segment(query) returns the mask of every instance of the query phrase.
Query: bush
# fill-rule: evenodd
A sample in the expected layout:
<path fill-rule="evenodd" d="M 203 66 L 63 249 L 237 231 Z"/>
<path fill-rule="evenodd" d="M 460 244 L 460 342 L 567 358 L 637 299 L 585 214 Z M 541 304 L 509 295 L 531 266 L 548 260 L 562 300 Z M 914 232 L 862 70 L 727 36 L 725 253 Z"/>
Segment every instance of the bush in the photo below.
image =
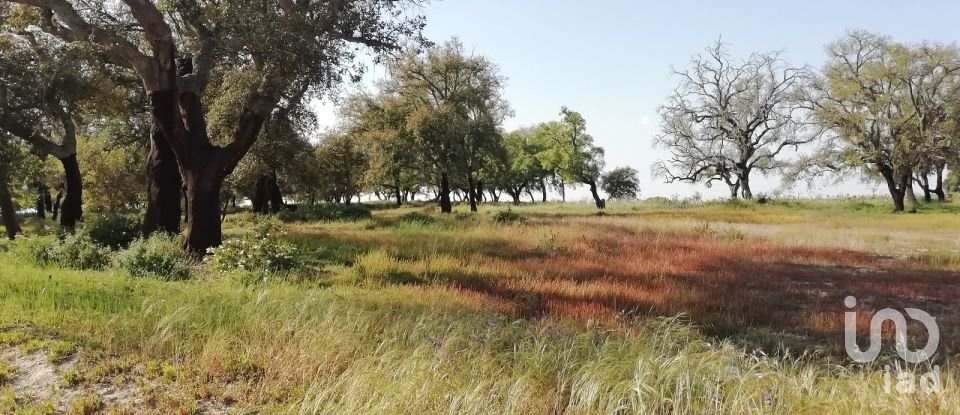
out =
<path fill-rule="evenodd" d="M 520 214 L 509 209 L 505 211 L 500 211 L 494 214 L 493 218 L 493 222 L 497 224 L 504 224 L 523 223 L 526 219 Z"/>
<path fill-rule="evenodd" d="M 131 244 L 140 235 L 141 224 L 138 218 L 131 215 L 109 214 L 100 214 L 89 220 L 84 224 L 83 231 L 87 233 L 93 241 L 102 246 L 108 247 L 114 250 L 125 248 Z"/>
<path fill-rule="evenodd" d="M 401 216 L 398 220 L 399 223 L 407 224 L 424 225 L 431 225 L 437 223 L 437 219 L 432 216 L 428 214 L 417 212 L 412 212 Z"/>
<path fill-rule="evenodd" d="M 83 270 L 101 270 L 106 268 L 110 263 L 111 250 L 94 242 L 88 234 L 81 232 L 67 235 L 61 240 L 49 238 L 43 238 L 39 241 L 31 241 L 32 246 L 27 247 L 32 253 L 34 262 L 40 265 Z"/>
<path fill-rule="evenodd" d="M 371 210 L 365 206 L 361 205 L 319 204 L 317 205 L 304 205 L 298 206 L 296 210 L 283 210 L 278 213 L 277 217 L 284 222 L 328 221 L 354 221 L 371 218 Z"/>
<path fill-rule="evenodd" d="M 253 234 L 227 240 L 218 248 L 211 248 L 205 261 L 213 270 L 223 273 L 243 273 L 253 277 L 257 280 L 261 280 L 270 276 L 294 271 L 302 267 L 296 247 L 292 244 L 280 238 L 281 231 L 283 224 L 277 218 L 262 218 L 255 224 Z"/>
<path fill-rule="evenodd" d="M 192 257 L 183 247 L 183 241 L 181 237 L 168 235 L 161 233 L 156 233 L 145 239 L 137 239 L 125 250 L 121 252 L 114 263 L 115 267 L 123 270 L 132 277 L 143 278 L 152 278 L 169 281 L 188 279 L 194 262 Z"/>
<path fill-rule="evenodd" d="M 37 236 L 18 236 L 16 240 L 7 242 L 8 248 L 8 252 L 14 257 L 22 261 L 29 263 L 41 263 L 40 259 L 44 252 L 47 246 L 57 243 L 56 237 L 51 235 Z"/>

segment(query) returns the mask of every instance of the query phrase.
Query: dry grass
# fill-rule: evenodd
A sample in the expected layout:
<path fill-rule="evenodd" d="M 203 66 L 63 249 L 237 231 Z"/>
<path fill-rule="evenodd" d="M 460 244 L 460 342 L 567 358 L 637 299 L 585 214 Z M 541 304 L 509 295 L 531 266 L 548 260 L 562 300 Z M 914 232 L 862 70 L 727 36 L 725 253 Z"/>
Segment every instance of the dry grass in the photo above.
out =
<path fill-rule="evenodd" d="M 174 283 L 127 279 L 109 272 L 49 270 L 5 260 L 0 267 L 0 346 L 71 354 L 77 366 L 61 374 L 63 383 L 79 389 L 114 384 L 129 387 L 141 403 L 115 407 L 106 397 L 102 403 L 108 410 L 161 413 L 224 410 L 270 413 L 471 413 L 481 414 L 722 413 L 909 413 L 956 412 L 960 407 L 959 372 L 950 365 L 958 345 L 960 261 L 946 235 L 960 230 L 960 225 L 950 211 L 894 216 L 871 210 L 834 209 L 831 204 L 810 206 L 696 206 L 672 210 L 660 205 L 611 205 L 610 214 L 596 217 L 581 205 L 520 207 L 527 220 L 523 225 L 494 225 L 489 216 L 500 207 L 486 206 L 482 215 L 434 216 L 435 223 L 406 223 L 403 216 L 422 208 L 377 211 L 372 221 L 289 225 L 289 237 L 305 251 L 314 270 L 301 282 L 241 286 L 230 280 L 214 278 Z M 882 367 L 853 365 L 841 359 L 842 298 L 850 293 L 860 298 L 862 328 L 871 309 L 919 307 L 936 316 L 942 332 L 943 395 L 885 394 Z M 76 403 L 78 408 L 100 407 L 93 398 Z M 227 232 L 243 232 L 236 221 Z M 14 393 L 0 387 L 0 398 Z"/>
<path fill-rule="evenodd" d="M 736 340 L 774 353 L 783 348 L 842 354 L 842 299 L 851 294 L 861 299 L 858 309 L 866 314 L 882 308 L 920 307 L 937 316 L 946 341 L 943 349 L 951 352 L 960 346 L 960 307 L 950 300 L 960 294 L 960 255 L 951 251 L 953 243 L 938 239 L 960 228 L 960 221 L 944 213 L 896 216 L 885 214 L 831 214 L 805 210 L 759 212 L 754 206 L 746 209 L 676 211 L 668 214 L 656 210 L 604 216 L 537 214 L 523 225 L 497 226 L 489 224 L 482 215 L 443 220 L 434 225 L 410 226 L 392 221 L 403 211 L 379 217 L 379 221 L 352 226 L 300 225 L 292 231 L 301 242 L 322 240 L 354 256 L 335 258 L 346 266 L 331 281 L 388 284 L 411 284 L 457 290 L 465 297 L 480 299 L 498 312 L 525 318 L 571 318 L 579 321 L 612 324 L 626 316 L 669 316 L 684 314 L 710 334 Z M 868 246 L 853 241 L 875 233 L 889 236 Z M 833 232 L 844 232 L 848 239 L 820 243 Z M 915 255 L 891 255 L 894 245 Z M 730 219 L 726 222 L 704 222 L 703 217 Z M 777 238 L 789 229 L 792 238 Z M 943 222 L 941 227 L 930 226 L 930 222 Z"/>

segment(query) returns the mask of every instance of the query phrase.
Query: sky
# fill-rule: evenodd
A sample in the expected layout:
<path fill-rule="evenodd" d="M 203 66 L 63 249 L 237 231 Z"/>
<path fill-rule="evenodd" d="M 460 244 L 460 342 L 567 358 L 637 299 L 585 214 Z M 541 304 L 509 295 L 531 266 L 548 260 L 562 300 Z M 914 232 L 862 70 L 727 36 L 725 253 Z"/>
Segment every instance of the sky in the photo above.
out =
<path fill-rule="evenodd" d="M 819 69 L 825 61 L 824 47 L 850 30 L 861 29 L 890 36 L 892 40 L 911 43 L 928 40 L 950 43 L 960 39 L 960 29 L 956 22 L 960 12 L 960 2 L 950 0 L 909 2 L 848 0 L 785 2 L 737 0 L 712 1 L 536 0 L 444 0 L 431 3 L 422 9 L 428 18 L 427 37 L 437 43 L 457 36 L 468 51 L 486 56 L 498 65 L 507 82 L 504 93 L 516 115 L 504 123 L 507 130 L 557 119 L 562 105 L 582 113 L 595 143 L 606 149 L 607 168 L 631 166 L 640 172 L 642 197 L 702 194 L 706 198 L 725 196 L 726 186 L 707 187 L 682 183 L 667 184 L 651 175 L 651 164 L 670 155 L 652 144 L 660 130 L 657 111 L 678 83 L 670 68 L 684 69 L 694 55 L 721 38 L 734 58 L 743 58 L 754 52 L 784 51 L 783 57 L 793 65 L 807 64 Z M 879 186 L 852 180 L 838 184 L 822 184 L 814 188 L 799 184 L 791 193 L 797 195 L 882 194 Z M 753 179 L 754 194 L 770 193 L 780 186 L 779 177 Z M 336 103 L 326 102 L 318 106 L 323 127 L 335 124 Z M 384 75 L 384 68 L 372 68 L 364 84 Z M 589 194 L 583 188 L 571 192 L 574 199 L 584 199 Z"/>

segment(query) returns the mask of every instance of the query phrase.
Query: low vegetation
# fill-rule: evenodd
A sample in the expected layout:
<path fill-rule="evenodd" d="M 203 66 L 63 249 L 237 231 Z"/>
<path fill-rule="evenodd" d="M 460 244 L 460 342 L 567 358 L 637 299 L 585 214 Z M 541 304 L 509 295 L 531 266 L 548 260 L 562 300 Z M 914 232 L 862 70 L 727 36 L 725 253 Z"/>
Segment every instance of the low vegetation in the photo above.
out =
<path fill-rule="evenodd" d="M 176 257 L 182 242 L 164 236 L 137 241 L 113 256 L 124 258 L 101 270 L 79 270 L 19 254 L 36 242 L 24 237 L 9 245 L 0 272 L 0 346 L 27 356 L 43 354 L 59 378 L 57 389 L 83 392 L 61 402 L 55 395 L 30 398 L 17 390 L 18 360 L 5 360 L 10 397 L 0 408 L 60 407 L 79 410 L 127 410 L 131 398 L 147 402 L 135 412 L 290 411 L 312 413 L 658 413 L 935 412 L 960 405 L 960 373 L 951 366 L 960 327 L 954 302 L 960 277 L 960 246 L 948 238 L 960 228 L 952 203 L 928 209 L 921 215 L 889 216 L 880 199 L 832 201 L 772 201 L 766 204 L 690 202 L 686 208 L 665 207 L 663 201 L 612 204 L 601 218 L 585 205 L 489 206 L 486 213 L 441 217 L 417 207 L 374 210 L 371 218 L 354 221 L 313 221 L 290 223 L 238 216 L 227 218 L 227 243 L 201 263 L 181 262 L 191 273 L 181 274 L 165 260 Z M 843 297 L 858 295 L 862 314 L 882 307 L 918 307 L 936 315 L 944 341 L 933 363 L 941 368 L 942 394 L 885 393 L 890 378 L 882 364 L 856 366 L 843 354 Z M 129 401 L 119 400 L 102 385 L 122 391 Z M 897 370 L 920 374 L 928 367 L 902 367 Z"/>

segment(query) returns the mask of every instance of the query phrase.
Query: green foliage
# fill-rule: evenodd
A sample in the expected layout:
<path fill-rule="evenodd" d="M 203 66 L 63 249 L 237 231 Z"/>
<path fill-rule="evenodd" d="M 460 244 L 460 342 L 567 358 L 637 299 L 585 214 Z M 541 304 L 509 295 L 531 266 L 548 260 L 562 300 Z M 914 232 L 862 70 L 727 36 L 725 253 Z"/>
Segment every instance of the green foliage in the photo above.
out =
<path fill-rule="evenodd" d="M 140 233 L 141 225 L 139 217 L 134 215 L 116 214 L 99 214 L 88 220 L 84 223 L 83 232 L 87 233 L 94 242 L 102 246 L 108 247 L 114 250 L 125 248 L 138 237 Z"/>
<path fill-rule="evenodd" d="M 504 80 L 496 66 L 483 56 L 468 54 L 460 42 L 454 39 L 440 45 L 407 53 L 390 66 L 390 77 L 384 91 L 396 91 L 410 109 L 405 118 L 405 128 L 412 137 L 422 168 L 436 179 L 444 173 L 455 182 L 470 177 L 476 178 L 483 161 L 502 148 L 502 137 L 499 127 L 510 110 L 502 95 Z M 451 183 L 452 187 L 463 187 L 463 183 Z"/>
<path fill-rule="evenodd" d="M 508 209 L 508 210 L 496 212 L 493 216 L 493 222 L 497 224 L 508 224 L 521 223 L 525 222 L 526 218 L 519 213 Z"/>
<path fill-rule="evenodd" d="M 56 237 L 52 235 L 32 235 L 28 236 L 20 236 L 14 241 L 6 241 L 7 250 L 11 256 L 25 263 L 30 263 L 39 264 L 42 253 L 46 247 L 57 242 Z"/>
<path fill-rule="evenodd" d="M 106 268 L 110 263 L 111 250 L 94 242 L 89 235 L 83 232 L 78 232 L 73 234 L 69 234 L 60 239 L 41 238 L 47 243 L 36 241 L 31 241 L 27 249 L 32 251 L 34 262 L 39 265 L 84 270 L 101 270 Z"/>
<path fill-rule="evenodd" d="M 114 262 L 115 267 L 124 270 L 130 277 L 145 278 L 151 278 L 170 281 L 189 279 L 194 260 L 190 253 L 183 249 L 184 243 L 181 237 L 168 235 L 161 233 L 156 233 L 147 238 L 135 240 L 127 249 L 121 252 Z"/>
<path fill-rule="evenodd" d="M 129 129 L 133 127 L 112 125 L 99 132 L 102 138 L 81 138 L 78 143 L 78 162 L 80 163 L 83 180 L 83 199 L 85 210 L 99 212 L 120 212 L 141 207 L 147 192 L 143 178 L 143 168 L 147 152 L 139 145 L 119 145 L 112 142 L 119 139 L 110 135 L 114 134 L 120 136 L 137 134 L 137 131 L 118 130 L 121 128 Z M 123 113 L 117 118 L 131 118 L 130 113 Z"/>
<path fill-rule="evenodd" d="M 17 372 L 15 368 L 1 361 L 0 362 L 0 385 L 3 385 L 13 380 Z"/>
<path fill-rule="evenodd" d="M 425 213 L 417 212 L 412 212 L 403 215 L 399 218 L 398 222 L 400 223 L 422 225 L 432 225 L 437 223 L 437 219 L 430 215 Z"/>
<path fill-rule="evenodd" d="M 322 179 L 316 188 L 319 194 L 323 199 L 343 201 L 350 200 L 360 193 L 369 164 L 369 155 L 360 135 L 346 133 L 331 133 L 324 137 L 314 153 L 317 163 L 317 175 Z"/>
<path fill-rule="evenodd" d="M 543 167 L 569 183 L 594 183 L 598 181 L 605 163 L 605 152 L 603 148 L 595 145 L 593 137 L 586 131 L 586 120 L 581 114 L 564 106 L 560 111 L 561 120 L 541 124 L 534 130 L 534 140 L 542 146 L 543 150 L 537 156 L 541 161 Z"/>
<path fill-rule="evenodd" d="M 602 177 L 601 189 L 613 199 L 626 200 L 638 199 L 640 188 L 638 174 L 637 170 L 629 167 L 620 167 L 604 174 Z"/>
<path fill-rule="evenodd" d="M 315 205 L 299 205 L 296 210 L 283 210 L 276 215 L 282 222 L 333 221 L 356 221 L 371 218 L 371 211 L 368 207 L 361 205 L 325 204 L 319 204 Z"/>
<path fill-rule="evenodd" d="M 226 240 L 221 247 L 210 249 L 205 261 L 213 270 L 222 273 L 237 273 L 254 282 L 266 279 L 272 276 L 293 272 L 302 267 L 298 251 L 295 246 L 281 238 L 283 223 L 275 218 L 262 218 L 255 226 L 252 234 Z"/>

